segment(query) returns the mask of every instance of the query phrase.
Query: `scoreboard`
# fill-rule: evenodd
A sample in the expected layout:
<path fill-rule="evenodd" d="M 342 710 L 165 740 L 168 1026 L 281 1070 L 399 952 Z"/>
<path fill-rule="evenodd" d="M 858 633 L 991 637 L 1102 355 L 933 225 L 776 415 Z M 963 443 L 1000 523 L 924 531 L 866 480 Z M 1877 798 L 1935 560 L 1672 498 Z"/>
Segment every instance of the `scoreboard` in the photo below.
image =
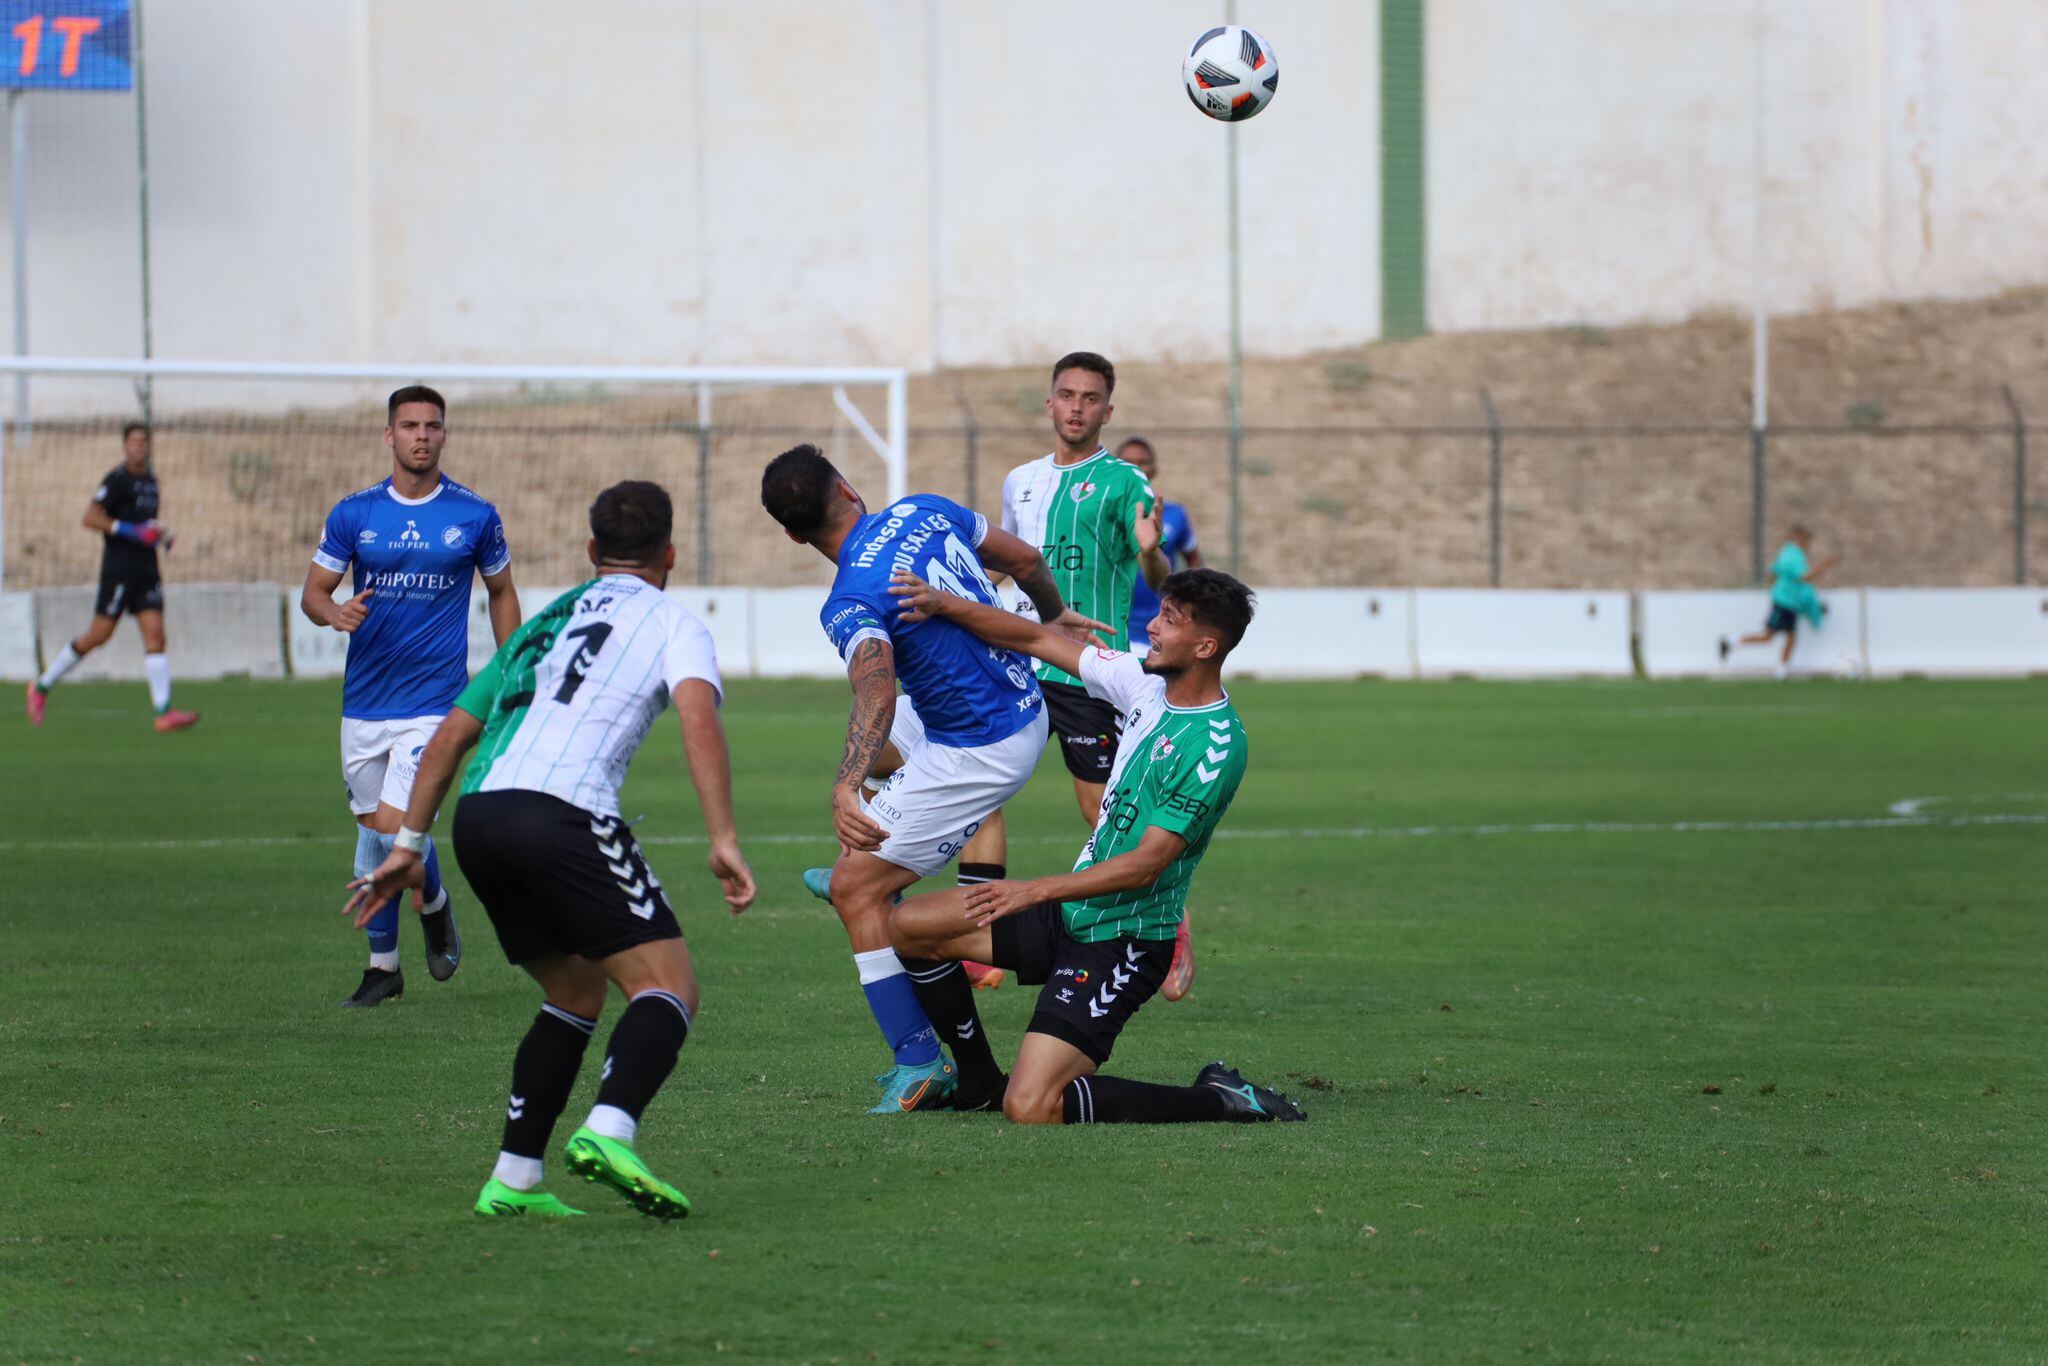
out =
<path fill-rule="evenodd" d="M 0 88 L 12 90 L 45 89 L 123 91 L 133 88 L 131 54 L 132 0 L 0 0 Z"/>

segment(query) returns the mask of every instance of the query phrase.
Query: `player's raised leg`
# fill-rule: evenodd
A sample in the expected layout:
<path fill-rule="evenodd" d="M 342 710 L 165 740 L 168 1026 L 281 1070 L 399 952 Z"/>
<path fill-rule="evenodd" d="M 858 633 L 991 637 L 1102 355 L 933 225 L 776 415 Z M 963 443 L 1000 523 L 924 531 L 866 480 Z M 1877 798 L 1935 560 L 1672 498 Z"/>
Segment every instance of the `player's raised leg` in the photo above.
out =
<path fill-rule="evenodd" d="M 40 676 L 27 687 L 27 715 L 32 725 L 41 726 L 45 718 L 48 693 L 84 658 L 110 639 L 118 623 L 118 616 L 96 611 L 84 632 L 67 643 Z"/>
<path fill-rule="evenodd" d="M 956 884 L 963 888 L 1003 879 L 1007 876 L 1006 853 L 1006 821 L 1003 811 L 997 810 L 987 817 L 963 850 L 956 872 Z M 1007 975 L 1002 968 L 976 961 L 962 961 L 961 967 L 975 990 L 993 990 L 1001 987 Z"/>

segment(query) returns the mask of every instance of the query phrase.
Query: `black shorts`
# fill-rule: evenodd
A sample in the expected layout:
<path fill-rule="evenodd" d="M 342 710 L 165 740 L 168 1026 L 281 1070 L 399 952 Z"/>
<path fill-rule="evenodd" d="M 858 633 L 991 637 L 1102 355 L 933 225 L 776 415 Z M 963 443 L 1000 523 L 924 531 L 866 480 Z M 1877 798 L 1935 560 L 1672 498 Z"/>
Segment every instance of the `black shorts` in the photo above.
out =
<path fill-rule="evenodd" d="M 1082 686 L 1042 680 L 1040 686 L 1045 698 L 1050 729 L 1057 736 L 1067 768 L 1075 779 L 1100 784 L 1107 783 L 1115 761 L 1120 724 L 1115 710 L 1108 702 L 1091 697 Z"/>
<path fill-rule="evenodd" d="M 153 554 L 146 563 L 120 562 L 110 557 L 104 557 L 94 609 L 96 615 L 117 618 L 125 612 L 160 611 L 163 606 L 162 581 Z"/>
<path fill-rule="evenodd" d="M 682 937 L 678 922 L 628 826 L 616 816 L 598 816 L 553 796 L 523 789 L 465 794 L 456 805 L 452 840 L 458 863 L 493 924 L 508 961 L 516 965 L 570 953 L 597 960 L 637 945 Z"/>
<path fill-rule="evenodd" d="M 1048 1034 L 1079 1049 L 1099 1065 L 1107 1060 L 1123 1027 L 1158 990 L 1169 970 L 1175 949 L 1174 941 L 1125 938 L 1085 944 L 1068 935 L 1058 902 L 1044 902 L 992 924 L 992 964 L 1015 972 L 1020 985 L 1043 985 L 1027 1031 Z"/>
<path fill-rule="evenodd" d="M 1766 630 L 1772 633 L 1783 632 L 1789 634 L 1796 634 L 1799 617 L 1795 611 L 1778 604 L 1773 604 L 1766 622 Z"/>

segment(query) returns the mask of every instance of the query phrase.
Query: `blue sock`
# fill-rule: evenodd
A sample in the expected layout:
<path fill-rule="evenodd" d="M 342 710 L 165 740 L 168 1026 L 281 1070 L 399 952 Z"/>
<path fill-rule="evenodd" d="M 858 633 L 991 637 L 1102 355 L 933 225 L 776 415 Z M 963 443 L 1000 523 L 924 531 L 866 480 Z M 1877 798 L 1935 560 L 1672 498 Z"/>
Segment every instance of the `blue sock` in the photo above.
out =
<path fill-rule="evenodd" d="M 430 836 L 424 848 L 424 881 L 423 894 L 426 908 L 430 911 L 437 910 L 443 894 L 443 885 L 436 844 Z"/>
<path fill-rule="evenodd" d="M 394 898 L 378 910 L 365 927 L 372 954 L 396 953 L 398 947 L 398 915 L 400 898 Z M 363 876 L 375 871 L 392 849 L 392 837 L 360 827 L 356 859 L 357 875 Z"/>
<path fill-rule="evenodd" d="M 940 1055 L 937 1035 L 917 1001 L 912 982 L 893 950 L 883 949 L 853 955 L 870 1008 L 899 1066 L 924 1066 L 936 1061 Z"/>

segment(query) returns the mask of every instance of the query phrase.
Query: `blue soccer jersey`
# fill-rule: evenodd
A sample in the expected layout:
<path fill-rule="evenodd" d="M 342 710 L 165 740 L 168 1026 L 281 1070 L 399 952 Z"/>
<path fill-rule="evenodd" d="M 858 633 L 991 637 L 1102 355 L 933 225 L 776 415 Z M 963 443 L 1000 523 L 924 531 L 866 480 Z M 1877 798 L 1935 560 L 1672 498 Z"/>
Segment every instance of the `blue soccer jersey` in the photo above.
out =
<path fill-rule="evenodd" d="M 857 522 L 840 549 L 838 575 L 820 617 L 828 636 L 845 659 L 863 639 L 879 638 L 891 643 L 896 671 L 932 742 L 968 749 L 1001 741 L 1029 725 L 1044 705 L 1030 662 L 1019 654 L 990 647 L 956 624 L 943 618 L 908 624 L 899 620 L 901 605 L 889 592 L 893 572 L 906 569 L 942 590 L 989 605 L 1001 606 L 975 552 L 987 533 L 986 518 L 937 495 L 915 494 Z"/>
<path fill-rule="evenodd" d="M 487 500 L 444 476 L 428 496 L 413 501 L 396 494 L 389 479 L 343 498 L 329 514 L 314 562 L 338 574 L 353 568 L 353 591 L 374 590 L 363 622 L 350 638 L 343 691 L 343 717 L 368 720 L 396 719 L 446 713 L 467 682 L 468 620 L 474 572 L 495 576 L 509 565 L 510 554 L 499 513 Z"/>
<path fill-rule="evenodd" d="M 1162 534 L 1160 547 L 1166 556 L 1170 571 L 1176 571 L 1183 567 L 1187 552 L 1197 545 L 1192 525 L 1184 508 L 1180 504 L 1167 502 L 1162 511 Z M 1159 610 L 1160 600 L 1141 572 L 1136 578 L 1133 587 L 1131 614 L 1128 621 L 1128 633 L 1134 647 L 1143 645 L 1147 638 L 1146 627 Z"/>

